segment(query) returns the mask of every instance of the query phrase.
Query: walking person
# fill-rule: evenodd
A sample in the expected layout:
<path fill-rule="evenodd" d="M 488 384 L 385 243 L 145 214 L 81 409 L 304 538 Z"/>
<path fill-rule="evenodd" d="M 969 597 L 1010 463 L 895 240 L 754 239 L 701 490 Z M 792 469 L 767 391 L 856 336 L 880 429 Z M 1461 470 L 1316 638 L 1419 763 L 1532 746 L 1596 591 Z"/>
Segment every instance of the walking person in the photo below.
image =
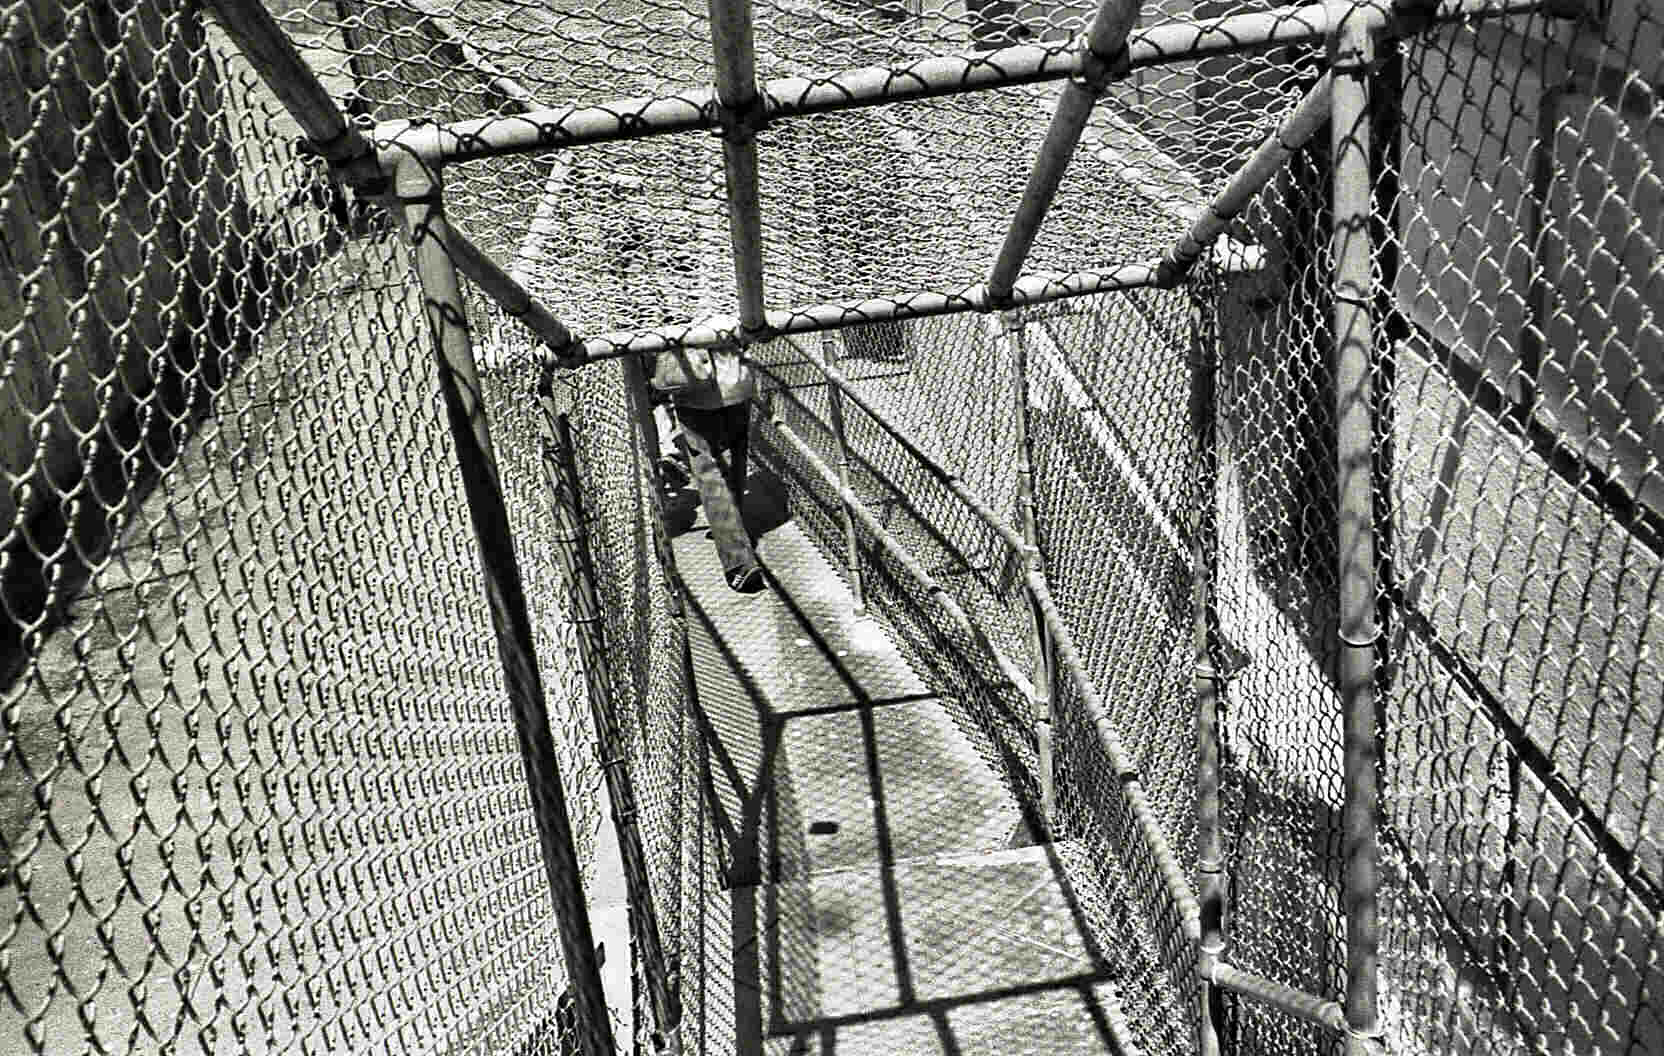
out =
<path fill-rule="evenodd" d="M 746 594 L 759 592 L 766 586 L 753 546 L 742 517 L 747 471 L 750 401 L 757 389 L 754 376 L 738 347 L 711 349 L 675 349 L 660 353 L 654 365 L 653 386 L 671 395 L 689 458 L 691 476 L 699 493 L 726 582 L 731 589 Z"/>

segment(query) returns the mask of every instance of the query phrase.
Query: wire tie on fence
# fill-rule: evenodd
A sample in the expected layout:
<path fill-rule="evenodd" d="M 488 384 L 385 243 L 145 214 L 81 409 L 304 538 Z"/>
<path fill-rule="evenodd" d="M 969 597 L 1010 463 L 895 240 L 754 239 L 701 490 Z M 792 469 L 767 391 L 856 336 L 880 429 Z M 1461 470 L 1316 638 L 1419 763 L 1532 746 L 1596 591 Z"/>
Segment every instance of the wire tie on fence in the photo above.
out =
<path fill-rule="evenodd" d="M 1216 683 L 1222 681 L 1222 677 L 1216 668 L 1209 662 L 1199 662 L 1194 665 L 1193 670 L 1194 677 Z"/>

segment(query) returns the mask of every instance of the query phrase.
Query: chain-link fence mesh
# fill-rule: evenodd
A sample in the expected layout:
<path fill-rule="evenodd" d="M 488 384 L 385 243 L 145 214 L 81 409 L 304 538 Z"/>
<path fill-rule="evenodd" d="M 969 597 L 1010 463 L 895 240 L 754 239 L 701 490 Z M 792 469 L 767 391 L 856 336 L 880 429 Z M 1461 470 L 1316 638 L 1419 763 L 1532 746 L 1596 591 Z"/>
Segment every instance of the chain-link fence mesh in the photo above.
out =
<path fill-rule="evenodd" d="M 1643 1051 L 1658 1044 L 1657 970 L 1658 852 L 1643 819 L 1654 812 L 1659 731 L 1657 498 L 1658 192 L 1657 17 L 1651 4 L 1614 5 L 1602 29 L 1533 17 L 1447 28 L 1382 47 L 1372 119 L 1376 258 L 1376 502 L 1383 662 L 1376 677 L 1383 747 L 1382 1017 L 1392 1051 Z M 1226 287 L 1217 302 L 1220 398 L 1218 596 L 1220 628 L 1246 663 L 1225 692 L 1233 960 L 1301 989 L 1338 998 L 1346 967 L 1341 897 L 1341 743 L 1336 678 L 1334 399 L 1328 148 L 1310 145 L 1256 204 L 1249 221 L 1276 258 L 1271 280 Z M 1236 1031 L 1256 1051 L 1309 1051 L 1323 1032 L 1241 1004 Z"/>
<path fill-rule="evenodd" d="M 192 4 L 3 2 L 0 339 L 5 344 L 0 835 L 6 854 L 0 1040 L 22 1051 L 568 1051 L 576 1025 L 469 525 L 406 254 L 378 208 L 332 188 L 256 75 Z M 1450 25 L 1383 42 L 1372 74 L 1375 451 L 1382 808 L 1381 1015 L 1389 1052 L 1648 1052 L 1664 1046 L 1659 990 L 1661 606 L 1664 244 L 1664 19 L 1653 0 L 1618 0 L 1578 21 L 1529 16 Z M 1325 132 L 1278 173 L 1227 237 L 1263 251 L 1254 274 L 1202 268 L 1191 289 L 1098 296 L 1023 313 L 885 323 L 752 348 L 771 385 L 768 407 L 831 466 L 847 453 L 851 486 L 910 562 L 857 526 L 859 584 L 1028 819 L 1014 840 L 1051 836 L 1145 1051 L 1194 1049 L 1196 949 L 1079 684 L 1051 671 L 1056 809 L 1043 816 L 1039 704 L 1008 677 L 1040 678 L 1020 558 L 871 416 L 845 399 L 839 447 L 828 382 L 805 358 L 827 354 L 869 404 L 1021 531 L 1017 412 L 1027 415 L 1039 549 L 1060 609 L 1181 870 L 1197 869 L 1192 561 L 1210 562 L 1212 666 L 1220 672 L 1229 963 L 1328 1000 L 1345 991 L 1331 175 Z M 469 307 L 563 775 L 596 919 L 628 907 L 637 1045 L 657 1045 L 640 927 L 657 922 L 686 1052 L 730 1052 L 742 1014 L 733 974 L 749 906 L 728 885 L 683 658 L 687 633 L 654 543 L 654 469 L 626 370 L 605 364 L 556 381 L 554 403 L 570 420 L 605 626 L 605 683 L 625 743 L 599 756 L 548 510 L 549 426 L 537 399 L 538 359 L 518 325 L 471 292 Z M 778 122 L 759 135 L 769 306 L 963 289 L 986 276 L 1045 128 L 1056 89 L 1032 84 Z M 710 31 L 703 2 L 537 5 L 486 0 L 274 1 L 270 7 L 345 111 L 364 122 L 477 118 L 680 91 L 710 81 Z M 460 227 L 583 335 L 735 311 L 719 141 L 688 133 L 449 165 L 445 205 Z M 1028 265 L 1054 273 L 1147 261 L 1163 252 L 1324 64 L 1321 42 L 1138 68 L 1099 103 Z M 1028 43 L 1065 58 L 1087 4 L 894 2 L 758 5 L 756 64 L 763 79 Z M 784 435 L 759 422 L 757 452 L 788 484 L 792 513 L 841 565 L 847 555 L 843 504 Z M 1241 998 L 1230 1003 L 1227 1042 L 1246 1054 L 1327 1050 L 1327 1030 Z M 628 890 L 609 864 L 604 764 L 628 771 L 650 890 Z M 1140 29 L 1226 12 L 1173 2 L 1145 10 Z M 1191 391 L 1205 372 L 1215 399 L 1199 419 Z"/>
<path fill-rule="evenodd" d="M 957 291 L 983 278 L 1019 197 L 1050 115 L 1055 88 L 1034 84 L 781 123 L 759 135 L 763 229 L 772 303 L 784 306 L 920 290 Z M 455 121 L 497 115 L 510 127 L 529 109 L 597 105 L 626 114 L 638 108 L 621 100 L 663 98 L 711 82 L 713 61 L 707 5 L 699 0 L 648 0 L 623 6 L 580 2 L 546 5 L 507 0 L 282 0 L 272 5 L 285 29 L 308 44 L 324 82 L 351 85 L 374 119 Z M 718 140 L 711 134 L 685 134 L 644 145 L 610 144 L 554 155 L 503 157 L 456 166 L 448 174 L 455 220 L 500 260 L 521 263 L 528 287 L 583 333 L 654 326 L 737 309 L 725 259 L 727 222 Z M 1032 254 L 1035 271 L 1070 271 L 1142 261 L 1160 254 L 1255 143 L 1266 116 L 1283 101 L 1296 74 L 1282 52 L 1147 65 L 1111 88 L 1110 103 L 1097 109 L 1060 198 Z M 1088 24 L 1096 5 L 929 0 L 758 4 L 754 13 L 758 79 L 808 77 L 860 66 L 902 67 L 927 57 L 1018 45 L 1039 47 L 1060 70 L 1067 66 L 1071 37 Z M 1175 2 L 1149 5 L 1143 25 L 1219 17 L 1243 9 Z M 532 249 L 517 236 L 534 212 L 547 236 Z M 1104 223 L 1106 195 L 1111 215 L 1140 216 L 1138 225 Z"/>
<path fill-rule="evenodd" d="M 1120 782 L 1072 685 L 1058 691 L 1058 811 L 1044 818 L 1034 702 L 1007 678 L 993 656 L 1000 652 L 1023 677 L 1036 677 L 1021 559 L 870 413 L 842 398 L 843 447 L 832 430 L 831 388 L 806 358 L 830 356 L 864 403 L 982 498 L 1010 528 L 1019 525 L 1016 411 L 1021 389 L 1014 335 L 996 318 L 963 316 L 849 330 L 822 342 L 779 342 L 755 353 L 778 387 L 770 395 L 775 415 L 834 466 L 847 451 L 850 489 L 874 512 L 881 528 L 913 558 L 913 569 L 863 526 L 857 526 L 858 579 L 867 603 L 886 616 L 913 666 L 930 682 L 993 771 L 1003 777 L 1027 820 L 1012 837 L 1022 843 L 1050 829 L 1081 906 L 1082 920 L 1100 949 L 1112 951 L 1110 968 L 1137 1042 L 1151 1052 L 1186 1051 L 1195 1032 L 1187 994 L 1193 957 L 1136 822 L 1120 795 Z M 1080 510 L 1099 497 L 1107 469 L 1065 480 L 1067 451 L 1093 458 L 1114 457 L 1100 448 L 1086 449 L 1070 431 L 1087 412 L 1074 404 L 1087 393 L 1066 353 L 1094 347 L 1067 329 L 1109 326 L 1127 301 L 1096 297 L 1081 308 L 1024 325 L 1030 377 L 1045 376 L 1049 385 L 1029 387 L 1043 525 L 1093 530 L 1099 520 L 1081 521 Z M 1091 554 L 1057 578 L 1060 601 L 1091 643 L 1093 675 L 1102 682 L 1106 667 L 1133 679 L 1185 638 L 1189 602 L 1153 601 L 1099 574 L 1139 575 L 1137 552 L 1112 562 Z M 1181 765 L 1194 733 L 1162 719 L 1186 719 L 1189 713 L 1169 686 L 1157 702 L 1128 693 L 1116 721 L 1135 715 L 1169 739 L 1140 736 L 1141 762 L 1157 780 L 1162 818 L 1188 818 L 1195 752 Z M 790 486 L 793 513 L 841 564 L 845 559 L 843 506 L 833 489 L 766 426 L 759 434 L 760 453 Z M 1176 455 L 1161 467 L 1187 472 L 1183 356 L 1148 384 L 1178 384 Z M 1121 513 L 1168 520 L 1176 510 L 1148 493 Z M 1127 612 L 1100 611 L 1105 587 L 1121 589 Z M 944 596 L 970 612 L 977 633 L 971 633 L 944 608 Z M 1132 648 L 1122 651 L 1100 640 L 1122 626 Z M 1157 533 L 1139 526 L 1126 534 L 1144 548 Z M 1176 582 L 1172 568 L 1159 572 L 1164 587 Z"/>
<path fill-rule="evenodd" d="M 1664 435 L 1663 229 L 1664 110 L 1660 105 L 1664 9 L 1619 2 L 1579 26 L 1533 18 L 1432 33 L 1405 43 L 1395 59 L 1401 91 L 1383 101 L 1378 195 L 1397 207 L 1382 217 L 1379 281 L 1390 306 L 1378 374 L 1383 552 L 1382 604 L 1392 635 L 1381 683 L 1386 699 L 1386 854 L 1395 888 L 1384 934 L 1400 1002 L 1442 1014 L 1404 1016 L 1406 1044 L 1516 1051 L 1638 1052 L 1664 1045 L 1664 1013 L 1657 999 L 1663 846 L 1648 820 L 1657 816 L 1664 691 L 1659 607 Z"/>
<path fill-rule="evenodd" d="M 195 5 L 20 2 L 4 5 L 4 267 L 0 269 L 0 339 L 4 345 L 4 740 L 0 744 L 0 839 L 4 848 L 0 1047 L 10 1051 L 563 1051 L 565 971 L 463 499 L 404 247 L 332 195 L 291 145 L 296 128 Z M 528 577 L 568 796 L 586 856 L 599 821 L 598 777 L 554 577 L 535 567 Z M 510 422 L 501 450 L 510 508 L 525 538 L 542 507 L 535 447 Z"/>

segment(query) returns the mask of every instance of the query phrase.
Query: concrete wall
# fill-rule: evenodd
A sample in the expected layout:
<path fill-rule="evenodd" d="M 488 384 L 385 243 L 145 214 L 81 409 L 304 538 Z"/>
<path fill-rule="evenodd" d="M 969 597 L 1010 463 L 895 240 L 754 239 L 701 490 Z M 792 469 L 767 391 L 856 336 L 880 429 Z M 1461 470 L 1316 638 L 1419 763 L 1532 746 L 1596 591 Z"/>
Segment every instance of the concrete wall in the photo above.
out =
<path fill-rule="evenodd" d="M 1664 207 L 1664 126 L 1655 115 L 1658 86 L 1664 82 L 1664 27 L 1651 0 L 1620 0 L 1601 31 L 1520 19 L 1488 24 L 1476 31 L 1446 29 L 1414 46 L 1404 94 L 1403 188 L 1409 207 L 1399 221 L 1404 248 L 1396 295 L 1415 324 L 1508 386 L 1515 399 L 1541 398 L 1537 411 L 1546 423 L 1568 434 L 1572 446 L 1655 508 L 1664 511 L 1664 479 L 1653 464 L 1664 449 L 1664 334 L 1664 274 L 1657 267 Z"/>

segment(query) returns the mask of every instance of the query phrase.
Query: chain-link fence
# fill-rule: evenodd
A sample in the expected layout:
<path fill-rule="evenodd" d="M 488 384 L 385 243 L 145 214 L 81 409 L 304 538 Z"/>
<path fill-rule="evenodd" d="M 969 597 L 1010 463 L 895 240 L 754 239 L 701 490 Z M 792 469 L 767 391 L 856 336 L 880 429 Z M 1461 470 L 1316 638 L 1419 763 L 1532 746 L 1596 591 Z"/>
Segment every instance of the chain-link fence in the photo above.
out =
<path fill-rule="evenodd" d="M 1367 938 L 1356 927 L 1345 708 L 1361 699 L 1347 662 L 1369 651 L 1379 789 L 1379 1027 L 1388 1052 L 1648 1052 L 1660 1048 L 1660 714 L 1664 245 L 1664 19 L 1653 0 L 1616 0 L 1606 8 L 1449 21 L 1459 4 L 1386 18 L 1367 66 L 1368 120 L 1298 146 L 1183 289 L 1142 289 L 993 314 L 882 322 L 751 346 L 768 388 L 755 447 L 789 489 L 791 513 L 844 569 L 1021 808 L 1014 842 L 1051 841 L 1116 980 L 1122 1038 L 1147 1052 L 1195 1051 L 1200 973 L 1210 973 L 1225 1045 L 1241 1053 L 1331 1050 Z M 1 2 L 3 458 L 0 1041 L 21 1051 L 580 1051 L 600 1034 L 580 1020 L 533 811 L 484 584 L 409 257 L 381 206 L 337 186 L 242 54 L 189 3 Z M 597 363 L 552 379 L 519 322 L 470 287 L 466 302 L 550 723 L 560 787 L 620 1045 L 724 1053 L 747 1043 L 734 975 L 746 921 L 722 864 L 675 575 L 658 517 L 655 442 L 633 368 Z M 446 163 L 445 207 L 459 228 L 582 336 L 736 312 L 716 106 L 699 100 L 685 131 L 556 151 L 593 103 L 627 135 L 651 133 L 652 107 L 709 80 L 712 28 L 703 2 L 529 5 L 508 0 L 282 1 L 268 6 L 348 117 L 381 137 L 468 120 L 475 140 Z M 771 107 L 801 109 L 758 133 L 769 307 L 844 303 L 839 323 L 876 318 L 925 290 L 971 307 L 1029 176 L 1087 4 L 835 2 L 756 6 L 756 62 Z M 1146 10 L 1028 257 L 1041 276 L 1155 261 L 1175 243 L 1294 100 L 1323 81 L 1339 9 L 1287 8 L 1267 17 L 1175 2 Z M 929 56 L 989 52 L 958 70 L 987 83 L 822 114 L 827 70 L 890 66 L 889 91 L 926 81 Z M 1368 303 L 1369 510 L 1349 505 L 1347 338 L 1334 319 Z M 1374 536 L 1367 620 L 1341 600 L 1359 523 Z M 1369 289 L 1337 297 L 1335 239 L 1371 240 Z M 1337 207 L 1339 158 L 1368 139 L 1364 214 Z M 1216 741 L 1224 807 L 1214 818 L 1196 796 Z M 603 620 L 587 617 L 571 591 L 588 566 Z M 1222 929 L 1208 906 L 1213 875 L 1225 877 Z M 509 157 L 477 147 L 523 134 Z M 566 501 L 580 531 L 554 532 Z"/>
<path fill-rule="evenodd" d="M 0 272 L 0 330 L 4 359 L 4 740 L 0 747 L 1 1048 L 11 1051 L 562 1051 L 566 977 L 462 496 L 404 250 L 387 226 L 328 191 L 320 169 L 293 150 L 294 125 L 196 5 L 21 2 L 4 5 L 4 265 Z M 600 821 L 599 777 L 555 577 L 534 573 L 532 597 L 566 790 L 586 856 Z M 526 538 L 544 506 L 534 443 L 502 445 L 511 510 Z M 492 405 L 506 417 L 520 400 L 506 393 Z"/>

